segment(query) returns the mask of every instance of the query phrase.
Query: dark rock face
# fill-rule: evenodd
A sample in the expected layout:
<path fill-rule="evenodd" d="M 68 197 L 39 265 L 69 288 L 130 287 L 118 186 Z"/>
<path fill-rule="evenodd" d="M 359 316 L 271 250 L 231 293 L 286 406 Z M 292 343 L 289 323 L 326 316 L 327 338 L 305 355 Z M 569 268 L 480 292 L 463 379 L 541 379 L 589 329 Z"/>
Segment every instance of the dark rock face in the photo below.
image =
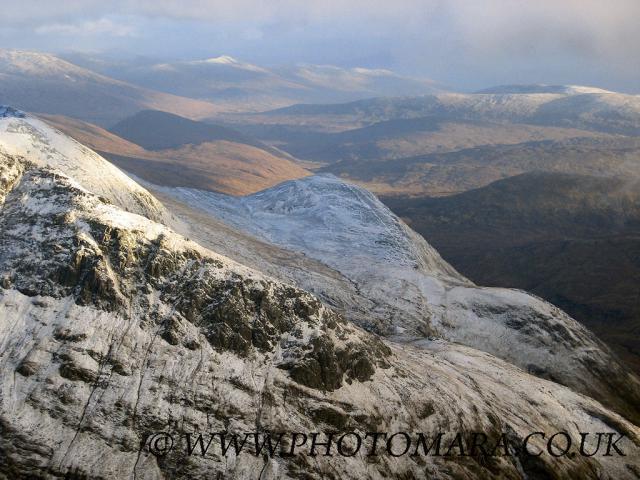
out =
<path fill-rule="evenodd" d="M 261 278 L 248 278 L 236 273 L 226 274 L 224 262 L 204 255 L 195 248 L 174 249 L 173 240 L 162 232 L 150 240 L 141 232 L 112 225 L 93 218 L 83 218 L 81 207 L 99 210 L 106 207 L 105 201 L 74 186 L 67 179 L 52 171 L 32 169 L 23 176 L 16 191 L 10 192 L 11 181 L 5 181 L 7 194 L 12 194 L 3 207 L 4 222 L 0 234 L 0 243 L 4 248 L 3 262 L 11 266 L 7 282 L 26 296 L 44 295 L 56 298 L 73 297 L 77 305 L 94 307 L 109 312 L 123 314 L 135 307 L 146 311 L 145 321 L 162 325 L 161 338 L 171 345 L 193 345 L 193 339 L 186 338 L 185 321 L 195 325 L 214 349 L 244 357 L 254 352 L 271 353 L 285 333 L 302 342 L 305 326 L 333 331 L 344 336 L 345 321 L 306 292 Z M 368 381 L 375 371 L 374 366 L 391 353 L 380 341 L 371 338 L 366 345 L 348 345 L 346 349 L 337 350 L 329 337 L 317 337 L 310 342 L 311 353 L 291 342 L 293 354 L 290 358 L 296 365 L 298 356 L 303 356 L 303 362 L 290 370 L 293 379 L 310 387 L 322 390 L 334 390 L 342 386 L 344 373 L 349 380 Z M 28 192 L 40 205 L 44 202 L 59 209 L 53 216 L 31 207 L 27 218 L 21 198 Z M 161 315 L 141 292 L 157 291 L 162 302 L 173 306 L 171 315 Z M 90 374 L 65 363 L 61 368 L 61 375 L 72 380 L 82 379 L 90 383 L 94 380 Z M 56 339 L 74 341 L 74 334 L 57 332 Z M 28 223 L 32 235 L 26 236 L 17 226 Z M 13 159 L 9 166 L 20 172 Z M 35 252 L 27 257 L 23 255 L 28 250 Z"/>
<path fill-rule="evenodd" d="M 316 338 L 311 343 L 312 350 L 294 364 L 283 365 L 282 368 L 290 370 L 291 376 L 297 382 L 312 388 L 323 390 L 334 390 L 342 386 L 343 375 L 347 376 L 347 382 L 354 380 L 362 382 L 370 380 L 375 372 L 376 366 L 386 366 L 385 357 L 390 354 L 390 350 L 380 341 L 372 340 L 369 345 L 361 346 L 347 345 L 345 349 L 335 350 L 334 345 L 323 338 Z"/>

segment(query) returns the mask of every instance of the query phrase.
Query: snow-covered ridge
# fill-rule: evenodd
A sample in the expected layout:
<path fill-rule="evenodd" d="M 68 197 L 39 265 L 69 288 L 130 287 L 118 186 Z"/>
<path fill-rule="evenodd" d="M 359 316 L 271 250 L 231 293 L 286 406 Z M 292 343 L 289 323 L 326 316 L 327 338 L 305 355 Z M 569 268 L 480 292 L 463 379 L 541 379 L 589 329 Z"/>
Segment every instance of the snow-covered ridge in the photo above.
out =
<path fill-rule="evenodd" d="M 516 290 L 477 287 L 454 270 L 425 240 L 410 229 L 368 191 L 332 176 L 321 175 L 287 182 L 247 197 L 234 197 L 186 188 L 163 189 L 168 193 L 226 223 L 261 239 L 304 254 L 328 265 L 353 282 L 359 292 L 373 303 L 369 318 L 362 323 L 398 340 L 427 346 L 432 338 L 443 338 L 483 350 L 545 377 L 554 379 L 588 394 L 616 396 L 607 384 L 611 372 L 633 385 L 634 396 L 640 400 L 640 382 L 623 368 L 605 346 L 583 327 L 559 309 L 527 293 Z M 314 291 L 329 291 L 330 287 L 318 283 Z"/>
<path fill-rule="evenodd" d="M 271 75 L 271 72 L 259 66 L 252 64 L 240 61 L 231 56 L 225 55 L 221 55 L 221 56 L 209 58 L 202 60 L 195 60 L 187 63 L 191 65 L 219 65 L 231 67 L 254 72 Z"/>
<path fill-rule="evenodd" d="M 47 53 L 0 48 L 0 70 L 6 73 L 43 78 L 59 76 L 65 76 L 70 82 L 85 81 L 94 81 L 107 82 L 113 84 L 119 84 L 119 82 L 88 70 L 84 69 L 51 54 Z"/>
<path fill-rule="evenodd" d="M 347 262 L 349 269 L 357 268 L 365 259 L 370 263 L 413 269 L 427 270 L 433 275 L 454 281 L 468 283 L 427 244 L 394 215 L 372 194 L 366 190 L 344 182 L 329 174 L 309 177 L 303 181 L 288 181 L 267 190 L 246 197 L 235 197 L 184 188 L 175 189 L 183 198 L 190 199 L 189 203 L 215 207 L 215 215 L 234 226 L 272 243 L 320 257 L 326 263 L 341 270 Z"/>

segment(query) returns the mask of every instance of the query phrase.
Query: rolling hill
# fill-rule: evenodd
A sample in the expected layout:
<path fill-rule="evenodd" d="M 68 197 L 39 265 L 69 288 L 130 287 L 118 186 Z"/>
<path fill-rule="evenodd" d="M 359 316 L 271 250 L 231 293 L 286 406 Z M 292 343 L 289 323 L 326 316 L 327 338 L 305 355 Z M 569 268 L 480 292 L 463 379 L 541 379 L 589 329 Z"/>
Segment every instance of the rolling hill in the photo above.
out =
<path fill-rule="evenodd" d="M 293 155 L 301 158 L 328 163 L 344 162 L 377 162 L 435 153 L 442 153 L 477 147 L 506 145 L 545 140 L 561 140 L 575 138 L 607 138 L 607 135 L 570 128 L 552 127 L 489 121 L 450 121 L 436 117 L 420 117 L 422 118 L 389 120 L 364 127 L 337 133 L 317 134 L 315 138 L 289 142 L 284 148 Z"/>
<path fill-rule="evenodd" d="M 464 94 L 460 93 L 446 93 L 418 96 L 375 98 L 340 104 L 318 105 L 295 105 L 271 111 L 269 115 L 282 118 L 323 116 L 348 118 L 371 124 L 387 120 L 419 118 L 435 116 L 442 119 L 457 120 L 503 121 L 540 125 L 570 127 L 612 133 L 635 135 L 640 134 L 640 95 L 632 95 L 579 86 L 564 86 L 540 93 L 532 93 L 527 86 L 521 91 L 512 87 L 508 89 L 499 88 L 491 93 Z"/>
<path fill-rule="evenodd" d="M 231 194 L 245 194 L 264 189 L 286 180 L 310 174 L 286 155 L 270 147 L 265 146 L 231 130 L 191 121 L 180 117 L 170 116 L 178 134 L 172 136 L 170 131 L 164 131 L 174 148 L 157 148 L 165 145 L 152 142 L 162 137 L 154 136 L 139 138 L 132 134 L 138 131 L 130 120 L 124 125 L 130 125 L 129 133 L 137 140 L 154 149 L 147 149 L 98 126 L 61 116 L 42 115 L 50 124 L 94 149 L 123 169 L 154 184 L 178 187 L 191 187 L 224 192 Z M 170 114 L 143 112 L 142 118 L 165 118 Z M 158 133 L 153 124 L 145 124 L 146 131 Z"/>
<path fill-rule="evenodd" d="M 443 93 L 416 97 L 375 98 L 340 104 L 301 104 L 253 115 L 224 116 L 219 119 L 230 126 L 309 162 L 318 171 L 332 173 L 382 194 L 438 195 L 455 193 L 482 186 L 499 179 L 533 170 L 546 170 L 598 175 L 610 167 L 613 173 L 623 175 L 637 171 L 638 139 L 640 135 L 640 96 L 621 94 L 590 87 L 554 85 L 517 85 L 493 88 L 476 94 Z"/>
<path fill-rule="evenodd" d="M 510 135 L 515 144 L 490 144 L 441 153 L 433 153 L 406 158 L 374 160 L 370 159 L 344 160 L 321 167 L 320 171 L 331 173 L 365 186 L 371 190 L 384 195 L 425 195 L 434 196 L 449 195 L 484 186 L 494 181 L 523 173 L 537 171 L 558 172 L 609 176 L 613 175 L 640 176 L 640 139 L 635 137 L 595 136 L 585 132 L 583 136 L 517 143 L 518 135 Z M 472 143 L 474 130 L 459 128 L 458 131 L 470 133 L 461 140 Z M 489 138 L 498 139 L 500 129 L 486 133 L 485 141 Z M 557 133 L 555 128 L 547 136 Z"/>
<path fill-rule="evenodd" d="M 179 147 L 190 144 L 195 145 L 203 143 L 223 140 L 230 142 L 240 143 L 276 152 L 276 150 L 235 130 L 212 124 L 196 121 L 166 112 L 154 110 L 145 110 L 137 113 L 132 116 L 122 120 L 110 128 L 109 131 L 148 150 L 160 150 Z M 280 152 L 280 156 L 285 156 Z"/>

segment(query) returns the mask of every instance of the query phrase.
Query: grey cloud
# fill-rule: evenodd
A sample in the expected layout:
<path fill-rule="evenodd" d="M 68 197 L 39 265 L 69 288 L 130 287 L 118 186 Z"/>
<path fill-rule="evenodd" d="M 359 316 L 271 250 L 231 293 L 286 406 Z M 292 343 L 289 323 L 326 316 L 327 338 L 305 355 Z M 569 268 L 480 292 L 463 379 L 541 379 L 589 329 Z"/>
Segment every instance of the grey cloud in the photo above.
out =
<path fill-rule="evenodd" d="M 98 35 L 107 35 L 117 37 L 124 37 L 133 36 L 137 34 L 135 26 L 104 17 L 96 20 L 90 20 L 73 23 L 58 23 L 41 25 L 34 30 L 39 35 L 85 36 Z"/>
<path fill-rule="evenodd" d="M 553 46 L 557 49 L 577 50 L 582 53 L 601 54 L 632 54 L 636 47 L 625 42 L 631 37 L 640 40 L 640 32 L 637 26 L 640 19 L 640 3 L 636 0 L 615 0 L 611 1 L 591 0 L 541 0 L 531 1 L 485 0 L 481 2 L 454 1 L 450 4 L 454 10 L 455 29 L 466 38 L 469 47 L 476 50 L 496 50 L 507 49 L 535 43 Z"/>
<path fill-rule="evenodd" d="M 139 33 L 128 47 L 140 53 L 162 55 L 169 51 L 174 55 L 187 57 L 200 54 L 205 50 L 218 54 L 251 55 L 254 61 L 265 59 L 278 62 L 302 61 L 347 62 L 359 59 L 384 58 L 389 61 L 365 66 L 403 68 L 408 74 L 417 72 L 440 77 L 441 81 L 460 84 L 472 82 L 461 78 L 465 72 L 489 82 L 500 77 L 493 72 L 516 72 L 518 78 L 531 71 L 537 71 L 551 82 L 583 76 L 585 82 L 607 80 L 606 72 L 615 84 L 630 86 L 640 80 L 640 56 L 636 50 L 640 40 L 640 0 L 275 0 L 112 0 L 68 0 L 64 2 L 0 0 L 3 22 L 0 35 L 4 42 L 16 46 L 41 44 L 43 50 L 52 45 L 61 50 L 78 47 L 68 39 L 81 34 L 89 46 L 96 49 L 127 48 L 126 37 Z M 39 34 L 33 38 L 12 38 L 16 29 Z"/>

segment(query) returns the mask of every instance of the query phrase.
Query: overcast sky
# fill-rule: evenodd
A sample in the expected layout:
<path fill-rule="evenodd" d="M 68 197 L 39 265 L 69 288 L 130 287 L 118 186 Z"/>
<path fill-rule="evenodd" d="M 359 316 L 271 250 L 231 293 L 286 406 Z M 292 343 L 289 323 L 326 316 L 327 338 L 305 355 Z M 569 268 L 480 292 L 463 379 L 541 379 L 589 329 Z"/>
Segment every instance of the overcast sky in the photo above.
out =
<path fill-rule="evenodd" d="M 493 85 L 512 83 L 575 83 L 640 93 L 640 0 L 264 0 L 175 0 L 81 0 L 0 0 L 0 47 L 60 52 L 80 51 L 109 53 L 113 55 L 142 55 L 168 59 L 195 59 L 227 54 L 248 61 L 266 64 L 313 63 L 390 68 L 404 74 L 431 78 L 456 89 L 471 90 Z"/>

